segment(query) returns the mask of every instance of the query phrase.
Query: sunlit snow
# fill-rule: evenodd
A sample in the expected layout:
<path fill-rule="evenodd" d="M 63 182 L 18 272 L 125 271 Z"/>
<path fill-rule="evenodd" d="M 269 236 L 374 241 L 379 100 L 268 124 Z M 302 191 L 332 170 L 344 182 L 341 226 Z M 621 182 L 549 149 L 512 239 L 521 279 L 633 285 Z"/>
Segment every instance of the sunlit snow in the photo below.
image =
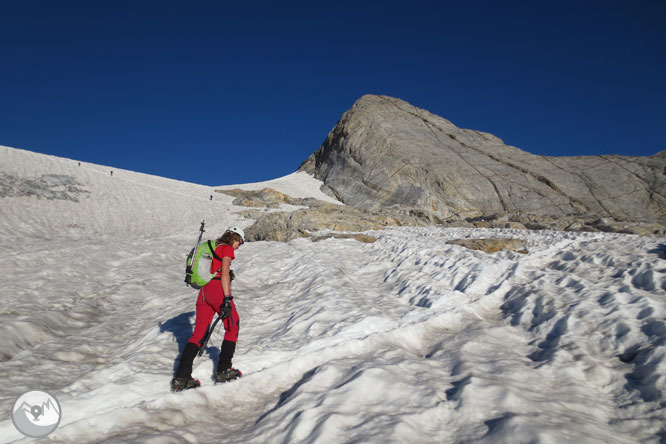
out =
<path fill-rule="evenodd" d="M 0 339 L 1 406 L 0 441 L 29 442 L 12 426 L 11 411 L 14 401 L 27 390 L 46 390 L 59 400 L 63 412 L 59 427 L 46 439 L 52 442 L 375 443 L 653 443 L 666 442 L 666 239 L 616 234 L 476 229 L 398 228 L 370 233 L 379 238 L 372 244 L 340 239 L 247 243 L 238 250 L 234 264 L 234 295 L 242 321 L 234 365 L 245 372 L 240 380 L 215 386 L 211 378 L 223 332 L 216 331 L 203 358 L 196 359 L 194 373 L 204 384 L 200 389 L 174 394 L 168 391 L 177 356 L 193 331 L 195 292 L 183 284 L 185 256 L 196 240 L 201 220 L 206 220 L 207 237 L 216 237 L 229 225 L 249 226 L 230 196 L 214 192 L 215 188 L 8 148 L 0 147 Z M 482 253 L 446 243 L 454 238 L 517 237 L 527 240 L 529 253 Z M 317 180 L 298 172 L 270 185 L 295 197 L 322 197 Z"/>

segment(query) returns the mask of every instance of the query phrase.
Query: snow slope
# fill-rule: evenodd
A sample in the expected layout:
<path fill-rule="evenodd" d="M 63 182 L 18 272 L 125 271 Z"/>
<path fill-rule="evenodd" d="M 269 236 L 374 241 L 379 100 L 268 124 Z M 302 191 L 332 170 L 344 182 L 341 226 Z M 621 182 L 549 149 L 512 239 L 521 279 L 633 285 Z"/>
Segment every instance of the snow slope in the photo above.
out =
<path fill-rule="evenodd" d="M 26 390 L 47 390 L 59 399 L 63 414 L 59 427 L 47 439 L 53 442 L 214 442 L 247 443 L 283 442 L 550 443 L 575 442 L 605 443 L 666 442 L 666 240 L 615 234 L 466 229 L 402 228 L 372 233 L 380 239 L 371 245 L 337 238 L 314 243 L 301 238 L 288 243 L 254 242 L 240 247 L 235 262 L 234 294 L 243 323 L 234 365 L 246 373 L 242 380 L 216 386 L 210 381 L 223 333 L 216 331 L 204 357 L 196 360 L 194 374 L 203 381 L 203 388 L 178 394 L 169 393 L 169 384 L 178 354 L 193 331 L 195 293 L 183 285 L 184 256 L 196 239 L 199 222 L 205 218 L 211 238 L 231 224 L 250 225 L 230 203 L 234 198 L 213 193 L 213 188 L 130 172 L 58 158 L 0 147 L 0 335 L 1 407 L 0 442 L 29 442 L 14 428 L 10 418 L 13 401 Z M 528 241 L 529 255 L 506 252 L 490 255 L 445 243 L 454 238 L 491 236 L 521 237 Z M 318 196 L 318 184 L 314 179 L 292 175 L 283 180 L 297 197 Z"/>

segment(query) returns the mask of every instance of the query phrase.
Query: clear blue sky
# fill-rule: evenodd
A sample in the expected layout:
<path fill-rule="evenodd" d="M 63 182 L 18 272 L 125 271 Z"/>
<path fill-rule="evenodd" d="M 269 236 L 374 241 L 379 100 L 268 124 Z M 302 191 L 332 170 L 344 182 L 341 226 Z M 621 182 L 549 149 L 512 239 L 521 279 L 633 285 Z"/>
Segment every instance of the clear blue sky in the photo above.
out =
<path fill-rule="evenodd" d="M 209 185 L 232 184 L 266 180 L 292 173 L 322 142 L 340 117 L 364 93 L 395 96 L 450 120 L 458 126 L 493 133 L 511 145 L 536 154 L 555 155 L 621 154 L 650 156 L 666 147 L 666 1 L 563 0 L 551 1 L 335 1 L 132 1 L 0 0 L 0 144 L 8 146 Z"/>

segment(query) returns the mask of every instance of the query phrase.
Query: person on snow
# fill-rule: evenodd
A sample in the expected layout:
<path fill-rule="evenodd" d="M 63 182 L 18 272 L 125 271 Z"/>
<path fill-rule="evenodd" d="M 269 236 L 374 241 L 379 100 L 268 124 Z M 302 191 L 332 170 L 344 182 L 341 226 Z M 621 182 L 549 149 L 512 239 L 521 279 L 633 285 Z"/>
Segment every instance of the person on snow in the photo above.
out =
<path fill-rule="evenodd" d="M 172 391 L 179 391 L 199 387 L 201 382 L 191 376 L 194 359 L 198 353 L 207 332 L 216 313 L 222 317 L 225 333 L 220 353 L 217 369 L 214 376 L 216 383 L 225 382 L 239 378 L 242 374 L 239 370 L 232 368 L 232 359 L 235 351 L 239 330 L 239 316 L 234 303 L 231 290 L 231 284 L 232 274 L 230 270 L 231 261 L 236 257 L 234 253 L 245 241 L 245 235 L 242 229 L 235 227 L 230 227 L 225 232 L 215 243 L 215 253 L 218 258 L 213 258 L 211 266 L 211 273 L 218 271 L 209 283 L 199 290 L 196 305 L 196 318 L 194 331 L 184 349 L 175 375 L 171 382 Z"/>

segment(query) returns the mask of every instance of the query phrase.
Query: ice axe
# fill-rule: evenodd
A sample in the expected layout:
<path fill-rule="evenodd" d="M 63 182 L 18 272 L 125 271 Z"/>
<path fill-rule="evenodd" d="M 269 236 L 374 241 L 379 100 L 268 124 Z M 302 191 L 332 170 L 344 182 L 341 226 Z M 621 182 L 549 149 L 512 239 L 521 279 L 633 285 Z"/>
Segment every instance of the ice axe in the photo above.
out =
<path fill-rule="evenodd" d="M 202 340 L 201 344 L 202 344 L 198 352 L 198 356 L 201 357 L 214 330 L 218 322 L 222 319 L 219 315 L 212 325 L 207 330 Z"/>

